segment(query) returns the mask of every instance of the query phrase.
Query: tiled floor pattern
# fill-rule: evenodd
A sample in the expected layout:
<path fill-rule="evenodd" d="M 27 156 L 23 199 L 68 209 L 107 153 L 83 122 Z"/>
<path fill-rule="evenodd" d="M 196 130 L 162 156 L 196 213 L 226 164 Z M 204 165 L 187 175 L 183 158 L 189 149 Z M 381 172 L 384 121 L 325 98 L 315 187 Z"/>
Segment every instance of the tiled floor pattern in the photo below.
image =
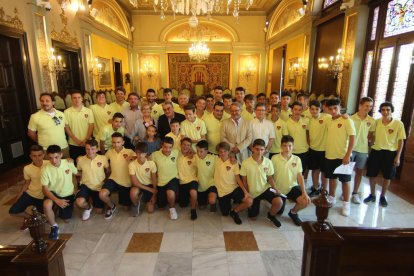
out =
<path fill-rule="evenodd" d="M 300 275 L 303 241 L 303 233 L 300 227 L 295 226 L 285 214 L 281 217 L 282 227 L 278 229 L 273 228 L 265 218 L 267 205 L 263 203 L 260 217 L 255 221 L 248 220 L 244 212 L 241 216 L 243 225 L 235 225 L 230 217 L 222 217 L 218 214 L 202 210 L 198 211 L 199 217 L 195 222 L 190 220 L 188 209 L 178 209 L 179 217 L 177 221 L 168 220 L 168 210 L 158 211 L 152 214 L 142 213 L 136 218 L 121 210 L 117 211 L 112 220 L 106 221 L 102 216 L 93 213 L 90 220 L 85 222 L 80 220 L 80 211 L 76 210 L 74 218 L 68 223 L 60 222 L 61 238 L 69 239 L 63 254 L 67 275 L 211 275 Z M 330 221 L 337 226 L 402 227 L 414 227 L 414 206 L 390 193 L 388 197 L 390 204 L 388 208 L 380 208 L 378 204 L 366 205 L 351 205 L 351 216 L 347 218 L 339 215 L 341 204 L 340 200 L 330 211 Z M 31 240 L 28 232 L 17 231 L 21 223 L 21 219 L 11 218 L 8 214 L 9 205 L 20 187 L 14 186 L 0 194 L 0 244 L 28 244 Z M 315 210 L 312 206 L 300 213 L 303 220 L 315 220 Z M 365 183 L 363 194 L 368 195 L 368 187 Z"/>

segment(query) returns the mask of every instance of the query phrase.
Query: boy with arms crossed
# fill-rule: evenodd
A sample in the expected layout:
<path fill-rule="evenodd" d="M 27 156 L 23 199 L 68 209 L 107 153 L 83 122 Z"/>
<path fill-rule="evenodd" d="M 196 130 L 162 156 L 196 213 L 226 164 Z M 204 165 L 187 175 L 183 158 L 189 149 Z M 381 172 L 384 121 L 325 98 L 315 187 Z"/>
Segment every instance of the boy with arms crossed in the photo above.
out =
<path fill-rule="evenodd" d="M 42 190 L 45 197 L 43 204 L 43 209 L 48 221 L 51 226 L 51 230 L 49 236 L 50 239 L 55 240 L 59 239 L 59 227 L 55 220 L 55 215 L 53 209 L 54 205 L 57 205 L 60 218 L 66 222 L 72 217 L 74 196 L 73 197 L 74 187 L 72 180 L 72 175 L 79 173 L 73 163 L 66 160 L 62 160 L 63 153 L 60 147 L 56 145 L 50 145 L 46 151 L 49 161 L 49 163 L 42 168 L 40 181 L 42 185 Z"/>
<path fill-rule="evenodd" d="M 274 226 L 278 227 L 282 226 L 280 222 L 275 216 L 282 206 L 283 202 L 280 196 L 276 194 L 276 191 L 273 177 L 274 171 L 273 164 L 268 158 L 264 157 L 266 144 L 264 140 L 260 139 L 256 139 L 253 143 L 252 148 L 252 156 L 249 158 L 243 161 L 240 172 L 244 185 L 253 198 L 252 206 L 249 208 L 248 213 L 249 218 L 255 220 L 259 214 L 260 210 L 260 204 L 261 200 L 267 200 L 271 205 L 271 209 L 267 214 L 267 218 Z"/>
<path fill-rule="evenodd" d="M 81 173 L 81 177 L 79 190 L 76 196 L 76 205 L 83 210 L 82 219 L 84 221 L 88 220 L 93 206 L 98 214 L 102 213 L 104 206 L 104 204 L 99 197 L 99 193 L 106 177 L 106 171 L 109 167 L 108 159 L 105 156 L 97 154 L 98 148 L 98 143 L 95 139 L 86 141 L 85 149 L 87 154 L 79 157 L 77 161 L 77 168 L 79 173 Z M 92 200 L 92 205 L 90 205 L 89 201 L 90 197 Z"/>
<path fill-rule="evenodd" d="M 206 134 L 207 132 L 204 121 L 200 119 L 196 116 L 195 110 L 195 106 L 192 104 L 188 104 L 184 107 L 184 111 L 186 118 L 181 124 L 180 134 L 181 133 L 184 137 L 186 137 L 190 138 L 193 145 L 193 149 L 195 150 L 195 144 L 200 141 L 206 139 Z"/>

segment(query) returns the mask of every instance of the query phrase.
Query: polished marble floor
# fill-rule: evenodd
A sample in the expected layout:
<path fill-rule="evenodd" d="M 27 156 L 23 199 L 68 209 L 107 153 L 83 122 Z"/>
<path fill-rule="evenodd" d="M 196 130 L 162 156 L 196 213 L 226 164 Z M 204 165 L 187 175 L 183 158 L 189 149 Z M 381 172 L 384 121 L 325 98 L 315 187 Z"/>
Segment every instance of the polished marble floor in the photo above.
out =
<path fill-rule="evenodd" d="M 177 221 L 169 221 L 167 211 L 158 211 L 150 215 L 144 212 L 135 218 L 118 209 L 112 220 L 107 221 L 100 215 L 92 214 L 90 221 L 82 222 L 79 217 L 80 213 L 77 209 L 74 218 L 68 223 L 60 222 L 61 233 L 71 234 L 64 237 L 69 239 L 63 253 L 67 275 L 209 275 L 300 275 L 303 241 L 303 234 L 300 227 L 293 225 L 286 213 L 281 217 L 282 228 L 274 229 L 264 217 L 267 207 L 264 203 L 258 221 L 248 221 L 246 214 L 242 214 L 243 225 L 235 225 L 229 217 L 222 217 L 217 213 L 211 213 L 206 210 L 198 210 L 199 218 L 191 222 L 188 209 L 177 209 L 180 217 Z M 388 195 L 389 207 L 381 208 L 378 204 L 364 205 L 352 205 L 350 217 L 346 218 L 339 214 L 341 204 L 340 200 L 331 210 L 329 218 L 333 225 L 340 226 L 391 227 L 414 227 L 414 206 L 391 193 Z M 0 193 L 0 245 L 11 244 L 26 244 L 31 240 L 27 231 L 23 232 L 18 230 L 21 223 L 21 219 L 11 218 L 8 214 L 9 205 L 19 189 L 19 185 L 15 185 Z M 301 212 L 302 220 L 316 220 L 314 205 Z M 363 196 L 368 194 L 368 184 L 363 184 Z M 340 189 L 337 193 L 339 198 Z"/>

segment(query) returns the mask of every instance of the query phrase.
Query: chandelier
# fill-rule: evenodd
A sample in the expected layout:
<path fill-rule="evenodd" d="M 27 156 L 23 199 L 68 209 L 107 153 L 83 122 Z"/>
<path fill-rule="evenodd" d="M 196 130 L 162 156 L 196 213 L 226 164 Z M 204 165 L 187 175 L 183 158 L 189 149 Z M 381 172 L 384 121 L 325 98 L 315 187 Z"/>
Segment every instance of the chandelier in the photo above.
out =
<path fill-rule="evenodd" d="M 329 60 L 329 64 L 327 59 L 323 57 L 318 59 L 318 65 L 319 69 L 323 70 L 327 70 L 328 76 L 329 76 L 335 80 L 341 78 L 344 68 L 348 68 L 349 64 L 345 62 L 345 54 L 343 50 L 342 49 L 338 49 L 337 51 L 337 55 L 335 57 L 330 55 Z"/>
<path fill-rule="evenodd" d="M 62 56 L 58 54 L 56 54 L 54 48 L 50 48 L 49 51 L 47 59 L 43 64 L 43 66 L 48 73 L 52 74 L 56 74 L 57 76 L 61 74 L 65 71 L 66 67 L 66 63 L 62 60 Z"/>
<path fill-rule="evenodd" d="M 208 59 L 208 58 L 210 54 L 210 50 L 207 45 L 207 44 L 201 41 L 199 41 L 197 42 L 192 44 L 192 45 L 189 49 L 189 53 L 188 53 L 191 60 L 196 60 L 194 61 L 200 62 Z"/>
<path fill-rule="evenodd" d="M 239 8 L 243 1 L 246 5 L 246 10 L 248 10 L 253 3 L 253 0 L 187 0 L 152 0 L 155 13 L 160 9 L 160 16 L 163 21 L 165 18 L 165 11 L 166 13 L 171 5 L 171 10 L 175 17 L 175 14 L 192 15 L 190 22 L 190 27 L 195 27 L 198 25 L 198 21 L 197 16 L 202 15 L 206 15 L 209 17 L 215 12 L 221 14 L 225 8 L 226 14 L 230 13 L 231 8 L 233 9 L 232 14 L 237 20 L 239 17 Z"/>

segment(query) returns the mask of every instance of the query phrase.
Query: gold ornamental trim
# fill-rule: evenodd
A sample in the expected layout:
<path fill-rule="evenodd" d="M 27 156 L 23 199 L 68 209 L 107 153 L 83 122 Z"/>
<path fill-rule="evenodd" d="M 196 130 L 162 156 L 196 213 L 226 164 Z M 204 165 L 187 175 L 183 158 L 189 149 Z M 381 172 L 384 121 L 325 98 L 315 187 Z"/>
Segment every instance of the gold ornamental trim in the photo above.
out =
<path fill-rule="evenodd" d="M 0 25 L 1 25 L 24 31 L 23 23 L 22 22 L 19 17 L 18 9 L 16 7 L 14 10 L 14 17 L 10 16 L 5 14 L 3 7 L 0 7 Z"/>
<path fill-rule="evenodd" d="M 80 47 L 76 36 L 76 32 L 74 30 L 74 36 L 72 36 L 69 32 L 67 28 L 68 21 L 63 9 L 62 8 L 62 13 L 60 14 L 62 25 L 63 23 L 63 29 L 59 32 L 58 33 L 55 29 L 55 24 L 52 23 L 51 39 L 57 41 L 61 42 L 68 45 L 75 47 L 73 48 L 78 48 Z"/>

